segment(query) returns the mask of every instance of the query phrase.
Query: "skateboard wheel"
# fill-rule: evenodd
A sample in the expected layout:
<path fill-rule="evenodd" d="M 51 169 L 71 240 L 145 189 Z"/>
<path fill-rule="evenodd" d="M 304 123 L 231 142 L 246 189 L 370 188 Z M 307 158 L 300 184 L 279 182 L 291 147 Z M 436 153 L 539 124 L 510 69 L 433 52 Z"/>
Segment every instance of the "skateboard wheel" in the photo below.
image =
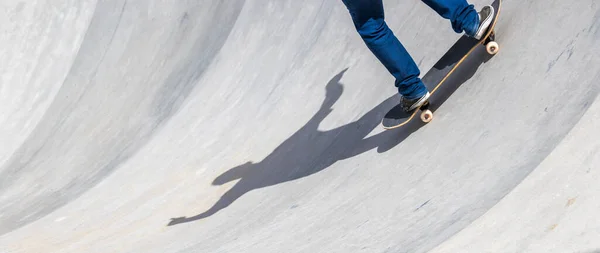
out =
<path fill-rule="evenodd" d="M 493 41 L 491 42 L 490 42 L 486 45 L 486 49 L 488 53 L 493 55 L 497 53 L 499 50 L 499 44 Z"/>
<path fill-rule="evenodd" d="M 421 119 L 423 122 L 428 123 L 433 119 L 433 114 L 430 110 L 426 110 L 421 113 Z"/>

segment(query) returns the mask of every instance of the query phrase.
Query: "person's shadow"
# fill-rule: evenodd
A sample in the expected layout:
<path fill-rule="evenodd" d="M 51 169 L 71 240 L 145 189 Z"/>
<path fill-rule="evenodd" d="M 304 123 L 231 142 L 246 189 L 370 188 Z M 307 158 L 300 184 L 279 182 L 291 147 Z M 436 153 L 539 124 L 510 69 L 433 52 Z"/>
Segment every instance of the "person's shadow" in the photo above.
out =
<path fill-rule="evenodd" d="M 229 190 L 207 211 L 192 217 L 180 217 L 171 219 L 169 226 L 201 219 L 208 217 L 227 207 L 243 195 L 253 190 L 274 185 L 312 175 L 330 166 L 337 161 L 355 156 L 377 147 L 379 152 L 385 152 L 398 144 L 424 124 L 410 124 L 403 128 L 392 131 L 385 131 L 373 136 L 364 138 L 379 125 L 384 114 L 398 102 L 398 95 L 390 97 L 357 120 L 353 122 L 331 130 L 323 131 L 318 130 L 319 125 L 332 111 L 332 106 L 340 98 L 343 91 L 343 87 L 340 81 L 347 68 L 335 76 L 326 86 L 326 96 L 320 108 L 308 122 L 280 145 L 269 155 L 259 163 L 248 162 L 230 169 L 214 179 L 213 185 L 222 185 L 231 181 L 239 179 L 237 183 Z"/>
<path fill-rule="evenodd" d="M 227 207 L 243 195 L 253 190 L 278 184 L 308 176 L 327 168 L 337 161 L 352 157 L 375 148 L 380 153 L 386 152 L 400 143 L 412 133 L 425 124 L 419 120 L 414 120 L 406 125 L 396 129 L 382 132 L 370 137 L 364 138 L 379 126 L 384 115 L 400 101 L 397 94 L 390 97 L 372 109 L 356 121 L 331 130 L 323 131 L 318 130 L 319 125 L 332 111 L 332 107 L 341 96 L 344 88 L 340 81 L 347 68 L 331 79 L 326 86 L 326 96 L 319 110 L 307 123 L 280 145 L 262 161 L 258 163 L 247 162 L 223 173 L 213 181 L 213 185 L 221 185 L 239 179 L 237 183 L 229 190 L 207 211 L 192 217 L 184 217 L 172 218 L 168 226 L 194 221 L 208 217 Z M 473 76 L 481 64 L 488 61 L 492 57 L 485 52 L 485 47 L 479 46 L 463 63 L 438 91 L 438 95 L 432 96 L 430 109 L 434 111 L 452 95 L 459 87 Z M 458 40 L 424 77 L 424 81 L 444 68 L 459 60 L 466 53 L 463 48 L 464 42 L 467 38 L 463 36 Z M 354 103 L 362 103 L 358 100 Z"/>

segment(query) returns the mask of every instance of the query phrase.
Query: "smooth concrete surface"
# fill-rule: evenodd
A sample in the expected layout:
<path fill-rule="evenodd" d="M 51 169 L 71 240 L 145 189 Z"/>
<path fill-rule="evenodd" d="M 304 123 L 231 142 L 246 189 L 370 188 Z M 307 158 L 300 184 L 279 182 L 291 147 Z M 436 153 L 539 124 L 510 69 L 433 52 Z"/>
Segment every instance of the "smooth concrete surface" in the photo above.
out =
<path fill-rule="evenodd" d="M 384 113 L 398 101 L 392 78 L 361 41 L 341 1 L 243 0 L 221 1 L 184 1 L 4 0 L 0 2 L 0 240 L 0 252 L 452 252 L 593 252 L 600 251 L 599 174 L 600 166 L 600 100 L 600 4 L 593 0 L 569 1 L 547 0 L 518 1 L 505 0 L 496 30 L 501 52 L 487 61 L 466 63 L 478 71 L 460 71 L 449 83 L 461 84 L 436 111 L 434 121 L 426 126 L 418 122 L 392 131 L 384 131 L 379 124 Z M 459 37 L 447 22 L 419 0 L 385 1 L 387 22 L 425 73 Z M 472 0 L 478 8 L 490 2 Z"/>

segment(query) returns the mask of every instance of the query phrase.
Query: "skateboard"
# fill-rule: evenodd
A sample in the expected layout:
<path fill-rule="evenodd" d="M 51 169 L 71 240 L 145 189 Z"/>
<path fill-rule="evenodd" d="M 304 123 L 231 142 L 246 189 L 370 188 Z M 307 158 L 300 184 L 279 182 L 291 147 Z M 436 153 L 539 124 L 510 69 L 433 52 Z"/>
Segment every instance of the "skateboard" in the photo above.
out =
<path fill-rule="evenodd" d="M 431 122 L 433 118 L 433 114 L 430 108 L 430 102 L 437 94 L 435 94 L 438 89 L 455 71 L 474 50 L 480 45 L 485 45 L 487 54 L 494 55 L 498 52 L 500 48 L 497 42 L 495 42 L 495 33 L 494 29 L 501 9 L 501 0 L 495 0 L 491 5 L 494 9 L 494 15 L 491 23 L 486 33 L 483 37 L 479 40 L 463 35 L 437 63 L 423 76 L 422 80 L 426 87 L 430 92 L 430 97 L 422 106 L 410 112 L 405 112 L 399 104 L 392 108 L 383 118 L 381 123 L 384 129 L 392 129 L 400 127 L 411 121 L 420 110 L 421 112 L 420 118 L 423 122 L 427 123 Z"/>

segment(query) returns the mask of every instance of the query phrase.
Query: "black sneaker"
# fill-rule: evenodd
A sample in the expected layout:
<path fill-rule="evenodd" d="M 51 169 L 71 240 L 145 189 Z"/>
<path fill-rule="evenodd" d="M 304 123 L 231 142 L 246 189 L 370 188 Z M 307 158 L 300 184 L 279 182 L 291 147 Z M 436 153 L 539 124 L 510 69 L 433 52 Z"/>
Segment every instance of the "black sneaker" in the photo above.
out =
<path fill-rule="evenodd" d="M 419 98 L 413 99 L 407 99 L 402 96 L 401 95 L 400 103 L 402 107 L 405 112 L 410 112 L 418 108 L 425 103 L 430 96 L 431 95 L 428 91 L 425 95 Z"/>
<path fill-rule="evenodd" d="M 491 23 L 494 16 L 494 8 L 491 6 L 484 6 L 480 12 L 478 13 L 480 22 L 479 26 L 473 38 L 480 40 L 487 31 Z"/>

